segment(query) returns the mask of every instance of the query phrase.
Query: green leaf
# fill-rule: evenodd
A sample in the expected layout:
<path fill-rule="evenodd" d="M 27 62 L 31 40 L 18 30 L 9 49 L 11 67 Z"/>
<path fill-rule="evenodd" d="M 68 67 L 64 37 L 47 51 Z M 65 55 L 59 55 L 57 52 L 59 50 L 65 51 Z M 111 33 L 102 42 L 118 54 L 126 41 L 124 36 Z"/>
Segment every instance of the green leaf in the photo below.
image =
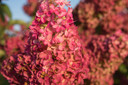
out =
<path fill-rule="evenodd" d="M 20 24 L 18 25 L 23 25 L 27 26 L 27 25 L 24 21 L 20 20 L 10 20 L 9 23 L 9 25 Z"/>
<path fill-rule="evenodd" d="M 0 50 L 0 58 L 5 55 L 5 51 L 4 50 Z"/>
<path fill-rule="evenodd" d="M 0 10 L 1 8 L 0 12 L 1 10 L 4 14 L 8 15 L 9 18 L 12 18 L 12 15 L 10 10 L 8 6 L 4 4 L 0 4 Z"/>
<path fill-rule="evenodd" d="M 5 19 L 4 14 L 1 8 L 0 9 L 0 17 L 4 23 Z"/>
<path fill-rule="evenodd" d="M 124 74 L 128 73 L 127 72 L 127 68 L 123 63 L 119 68 L 120 72 L 122 72 Z"/>
<path fill-rule="evenodd" d="M 8 81 L 0 74 L 0 85 L 9 85 Z"/>
<path fill-rule="evenodd" d="M 3 39 L 0 39 L 0 43 L 1 45 L 5 45 L 5 38 L 3 36 Z"/>
<path fill-rule="evenodd" d="M 5 29 L 4 28 L 0 26 L 0 39 L 3 38 L 5 31 Z"/>

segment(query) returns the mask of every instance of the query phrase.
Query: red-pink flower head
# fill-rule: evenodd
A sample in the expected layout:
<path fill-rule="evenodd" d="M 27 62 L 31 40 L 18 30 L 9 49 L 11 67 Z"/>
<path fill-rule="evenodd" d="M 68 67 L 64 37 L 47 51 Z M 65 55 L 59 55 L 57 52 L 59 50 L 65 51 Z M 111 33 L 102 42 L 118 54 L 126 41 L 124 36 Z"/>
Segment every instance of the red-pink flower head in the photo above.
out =
<path fill-rule="evenodd" d="M 24 54 L 19 54 L 15 56 L 10 57 L 9 59 L 5 60 L 3 64 L 1 73 L 13 84 L 27 84 L 34 85 L 39 84 L 44 85 L 42 84 L 48 85 L 52 84 L 53 85 L 67 85 L 84 84 L 84 79 L 87 78 L 88 66 L 88 57 L 86 54 L 80 39 L 77 31 L 77 27 L 73 24 L 72 9 L 68 7 L 68 11 L 65 10 L 63 5 L 69 5 L 69 3 L 63 0 L 57 1 L 59 0 L 50 1 L 52 0 L 44 0 L 41 4 L 38 11 L 37 11 L 35 19 L 30 27 L 30 33 L 28 43 L 29 44 L 26 48 L 26 50 Z M 5 63 L 9 64 L 6 67 Z M 15 63 L 13 64 L 11 66 L 11 63 Z"/>

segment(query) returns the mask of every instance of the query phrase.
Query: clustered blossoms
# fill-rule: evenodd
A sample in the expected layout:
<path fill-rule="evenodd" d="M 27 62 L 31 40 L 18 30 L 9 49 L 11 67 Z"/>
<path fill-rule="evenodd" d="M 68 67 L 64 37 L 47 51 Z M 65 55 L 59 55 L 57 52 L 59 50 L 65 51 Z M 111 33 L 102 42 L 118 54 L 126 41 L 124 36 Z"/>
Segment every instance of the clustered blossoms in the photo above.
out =
<path fill-rule="evenodd" d="M 23 6 L 23 8 L 26 14 L 28 14 L 30 16 L 34 16 L 35 14 L 35 9 L 36 11 L 40 3 L 39 0 L 28 0 L 27 4 Z"/>
<path fill-rule="evenodd" d="M 13 84 L 20 85 L 113 85 L 113 75 L 120 65 L 128 55 L 127 51 L 128 49 L 128 37 L 127 33 L 128 31 L 127 24 L 128 26 L 128 21 L 126 17 L 128 16 L 127 9 L 128 5 L 128 1 L 126 0 L 81 0 L 80 4 L 77 7 L 74 12 L 77 17 L 75 17 L 75 21 L 73 20 L 72 9 L 68 6 L 70 6 L 69 1 L 65 0 L 39 0 L 42 3 L 38 3 L 38 0 L 35 0 L 35 4 L 31 1 L 33 0 L 29 0 L 30 5 L 24 6 L 25 11 L 31 16 L 33 16 L 34 10 L 37 8 L 39 8 L 33 21 L 31 26 L 29 28 L 29 34 L 19 37 L 15 37 L 11 39 L 7 40 L 6 44 L 5 49 L 9 57 L 5 60 L 3 62 L 0 72 L 9 82 L 10 84 L 15 85 Z M 65 6 L 67 6 L 68 10 L 64 9 Z M 78 25 L 78 29 L 74 24 L 74 23 Z M 78 30 L 80 33 L 79 35 Z"/>
<path fill-rule="evenodd" d="M 85 49 L 81 43 L 81 40 L 78 35 L 77 28 L 73 23 L 74 23 L 72 14 L 72 10 L 69 6 L 67 12 L 64 8 L 65 5 L 68 6 L 70 5 L 68 1 L 64 0 L 53 0 L 55 1 L 49 0 L 44 0 L 41 4 L 38 11 L 37 11 L 35 19 L 30 27 L 30 33 L 29 37 L 28 44 L 24 53 L 19 54 L 12 56 L 11 56 L 3 62 L 3 65 L 1 70 L 1 74 L 8 79 L 10 84 L 21 84 L 19 85 L 26 84 L 34 85 L 38 84 L 44 85 L 51 85 L 49 84 L 56 85 L 73 85 L 84 84 L 84 79 L 87 78 L 88 68 L 88 61 L 89 57 L 85 52 L 84 48 Z"/>
<path fill-rule="evenodd" d="M 128 4 L 128 0 L 107 0 L 109 1 L 103 0 L 81 0 L 80 4 L 78 5 L 76 9 L 77 11 L 77 13 L 76 13 L 78 17 L 80 22 L 81 22 L 81 25 L 80 25 L 82 29 L 90 30 L 89 33 L 88 32 L 87 30 L 87 34 L 93 34 L 97 30 L 99 34 L 99 31 L 104 34 L 105 33 L 111 33 L 116 31 L 120 29 L 124 30 L 128 27 L 124 25 L 127 23 L 127 15 L 128 9 L 127 11 Z"/>
<path fill-rule="evenodd" d="M 14 37 L 9 37 L 6 41 L 6 46 L 5 44 L 4 48 L 6 52 L 7 56 L 15 55 L 19 53 L 24 53 L 25 46 L 27 45 L 28 36 L 28 32 L 24 32 L 26 33 L 18 33 L 20 34 Z"/>
<path fill-rule="evenodd" d="M 81 1 L 78 5 L 74 10 L 74 18 L 76 22 L 75 23 L 78 27 L 84 46 L 85 44 L 86 51 L 90 57 L 89 64 L 89 72 L 88 77 L 85 82 L 86 84 L 93 85 L 112 85 L 114 84 L 113 77 L 114 74 L 127 56 L 127 47 L 128 25 L 128 17 L 127 19 L 128 13 L 128 9 L 127 11 L 128 5 L 128 0 L 81 0 Z M 127 80 L 125 77 L 123 80 Z M 120 82 L 121 85 L 124 82 Z"/>
<path fill-rule="evenodd" d="M 88 41 L 86 48 L 87 51 L 91 57 L 90 58 L 89 69 L 90 69 L 89 73 L 88 78 L 91 83 L 91 85 L 113 85 L 113 75 L 120 65 L 124 60 L 128 54 L 127 49 L 128 51 L 128 35 L 125 34 L 120 31 L 117 31 L 115 34 L 103 36 L 104 35 L 97 36 L 99 37 L 95 36 L 92 36 L 90 40 L 91 41 Z"/>

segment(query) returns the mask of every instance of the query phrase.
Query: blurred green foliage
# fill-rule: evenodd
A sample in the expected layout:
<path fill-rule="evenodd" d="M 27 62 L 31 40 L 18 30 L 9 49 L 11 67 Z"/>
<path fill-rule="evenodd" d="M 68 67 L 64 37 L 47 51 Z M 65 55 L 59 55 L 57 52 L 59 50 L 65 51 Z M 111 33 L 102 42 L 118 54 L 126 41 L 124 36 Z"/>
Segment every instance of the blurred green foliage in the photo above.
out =
<path fill-rule="evenodd" d="M 5 15 L 7 15 L 11 20 L 12 16 L 11 12 L 8 6 L 4 4 L 0 3 L 0 18 L 3 20 L 1 21 L 5 21 Z"/>
<path fill-rule="evenodd" d="M 128 81 L 128 56 L 124 61 L 124 63 L 120 65 L 119 69 L 115 72 L 114 77 L 114 85 L 127 85 Z"/>
<path fill-rule="evenodd" d="M 0 74 L 0 85 L 9 85 L 8 81 Z"/>

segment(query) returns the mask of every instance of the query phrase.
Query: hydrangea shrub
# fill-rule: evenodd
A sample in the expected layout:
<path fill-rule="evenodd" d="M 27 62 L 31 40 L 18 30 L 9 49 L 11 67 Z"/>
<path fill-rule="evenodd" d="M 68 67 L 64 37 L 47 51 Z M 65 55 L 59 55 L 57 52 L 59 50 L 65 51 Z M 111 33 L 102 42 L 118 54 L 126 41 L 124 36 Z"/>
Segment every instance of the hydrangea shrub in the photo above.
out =
<path fill-rule="evenodd" d="M 53 85 L 57 85 L 55 84 L 62 85 L 67 85 L 84 84 L 84 79 L 87 78 L 88 68 L 88 55 L 86 54 L 80 38 L 77 31 L 77 27 L 74 24 L 72 13 L 72 9 L 69 7 L 67 11 L 63 8 L 66 4 L 68 6 L 70 5 L 68 1 L 58 0 L 53 1 L 47 0 L 42 2 L 40 6 L 38 11 L 37 11 L 35 19 L 30 27 L 30 33 L 28 41 L 28 45 L 26 47 L 25 51 L 13 56 L 11 56 L 3 62 L 2 71 L 1 69 L 1 74 L 8 79 L 10 84 L 27 84 L 34 85 L 39 84 L 44 85 L 42 84 L 48 85 L 52 84 Z"/>
<path fill-rule="evenodd" d="M 25 5 L 24 8 L 25 11 L 28 15 L 33 16 L 35 11 L 34 10 L 38 8 L 34 19 L 29 27 L 29 31 L 24 35 L 22 35 L 8 39 L 4 48 L 6 52 L 9 57 L 3 61 L 2 68 L 1 66 L 0 72 L 9 82 L 12 85 L 114 85 L 113 75 L 118 69 L 128 55 L 127 50 L 128 50 L 127 19 L 127 0 L 108 0 L 110 1 L 102 0 L 81 0 L 80 4 L 77 7 L 74 11 L 70 7 L 70 2 L 66 0 L 28 0 L 28 4 Z M 72 12 L 74 13 L 75 17 L 73 18 Z M 67 10 L 63 7 L 67 6 Z M 79 26 L 75 26 L 76 23 Z"/>

